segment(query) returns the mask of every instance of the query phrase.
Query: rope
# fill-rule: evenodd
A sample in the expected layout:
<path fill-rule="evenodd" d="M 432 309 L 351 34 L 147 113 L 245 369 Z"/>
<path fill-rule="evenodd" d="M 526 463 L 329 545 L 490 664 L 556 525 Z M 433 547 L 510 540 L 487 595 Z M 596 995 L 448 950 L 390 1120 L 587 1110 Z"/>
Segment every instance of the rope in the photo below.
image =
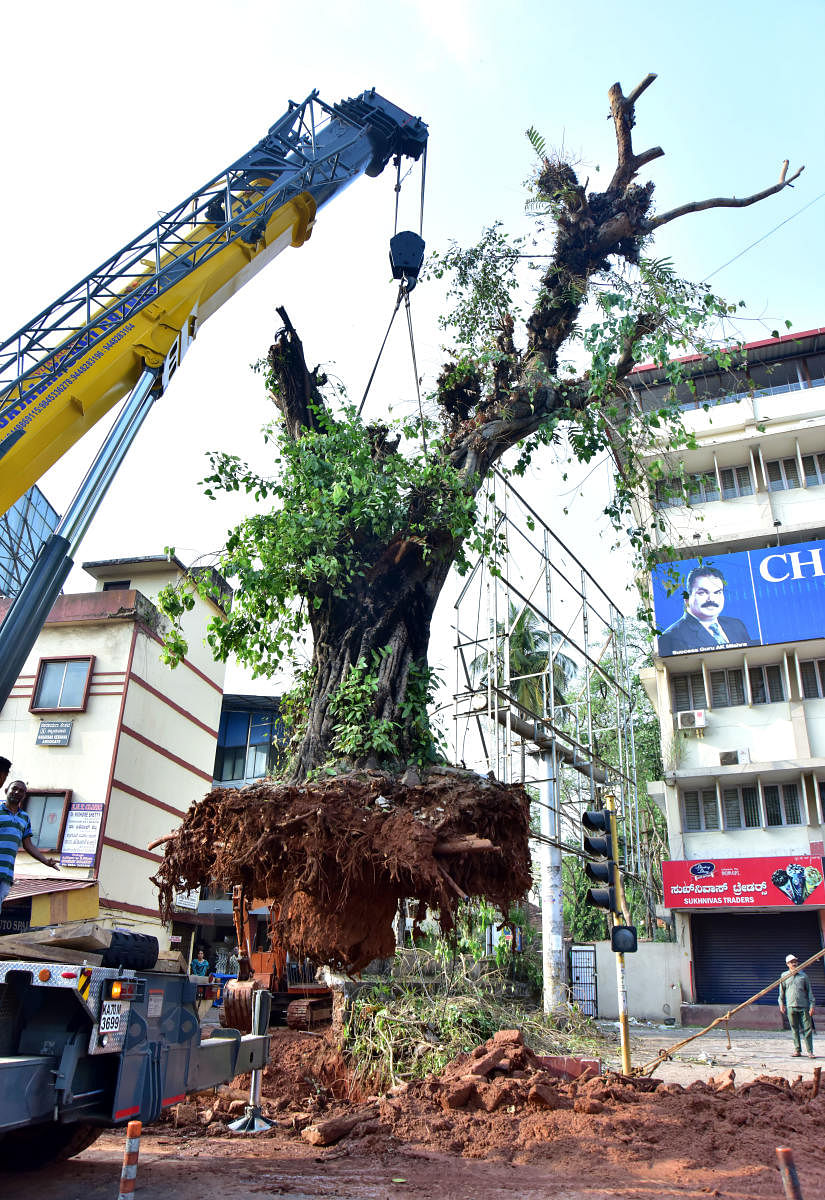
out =
<path fill-rule="evenodd" d="M 632 1073 L 639 1076 L 652 1075 L 654 1070 L 664 1062 L 670 1059 L 675 1052 L 694 1040 L 700 1037 L 722 1023 L 726 1024 L 732 1016 L 766 994 L 779 984 L 786 973 L 739 1005 L 730 1010 L 716 1019 L 697 1033 L 675 1044 L 668 1050 L 660 1050 L 656 1059 L 635 1069 Z M 801 963 L 801 970 L 825 956 L 825 948 Z"/>
<path fill-rule="evenodd" d="M 421 424 L 422 443 L 425 459 L 428 455 L 425 425 L 418 373 L 415 347 L 411 315 L 411 310 L 408 290 L 402 284 L 402 291 L 404 295 L 409 334 L 416 390 Z"/>
<path fill-rule="evenodd" d="M 419 235 L 423 237 L 423 224 L 424 202 L 426 175 L 427 153 L 427 145 L 425 141 L 422 159 L 421 194 L 420 195 L 420 210 Z"/>
<path fill-rule="evenodd" d="M 372 384 L 391 329 L 396 315 L 400 306 L 405 290 L 403 282 L 402 282 L 389 324 L 372 371 L 368 381 L 360 404 L 357 413 L 360 416 Z M 407 303 L 409 306 L 409 299 Z"/>
<path fill-rule="evenodd" d="M 395 159 L 397 171 L 397 175 L 395 187 L 395 210 L 393 236 L 398 232 L 398 221 L 399 205 L 401 186 L 401 157 L 399 153 Z"/>

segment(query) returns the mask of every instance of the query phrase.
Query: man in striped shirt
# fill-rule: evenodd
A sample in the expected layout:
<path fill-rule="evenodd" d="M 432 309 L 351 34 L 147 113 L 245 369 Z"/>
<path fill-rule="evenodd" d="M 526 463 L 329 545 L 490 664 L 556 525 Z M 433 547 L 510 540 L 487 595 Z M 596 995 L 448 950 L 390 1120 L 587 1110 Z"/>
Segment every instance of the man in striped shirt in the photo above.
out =
<path fill-rule="evenodd" d="M 23 781 L 17 780 L 8 785 L 6 792 L 6 800 L 0 807 L 0 905 L 4 901 L 13 884 L 16 856 L 21 844 L 29 854 L 44 865 L 58 869 L 59 863 L 57 859 L 44 856 L 32 842 L 32 830 L 28 816 L 25 811 L 20 811 L 20 806 L 27 797 L 27 787 Z"/>

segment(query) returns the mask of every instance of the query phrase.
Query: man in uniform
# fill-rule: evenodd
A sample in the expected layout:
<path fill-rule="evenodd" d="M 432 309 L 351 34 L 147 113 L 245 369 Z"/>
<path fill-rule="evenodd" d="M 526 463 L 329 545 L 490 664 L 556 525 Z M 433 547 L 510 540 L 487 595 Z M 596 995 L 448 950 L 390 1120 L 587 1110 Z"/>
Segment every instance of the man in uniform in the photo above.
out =
<path fill-rule="evenodd" d="M 814 1058 L 812 1039 L 812 1018 L 814 1011 L 814 997 L 810 981 L 804 971 L 800 970 L 798 960 L 795 955 L 790 954 L 785 959 L 790 973 L 783 976 L 779 985 L 779 1006 L 782 1013 L 787 1013 L 792 1033 L 794 1048 L 793 1057 L 801 1057 L 801 1045 L 800 1032 L 805 1041 L 808 1057 Z"/>

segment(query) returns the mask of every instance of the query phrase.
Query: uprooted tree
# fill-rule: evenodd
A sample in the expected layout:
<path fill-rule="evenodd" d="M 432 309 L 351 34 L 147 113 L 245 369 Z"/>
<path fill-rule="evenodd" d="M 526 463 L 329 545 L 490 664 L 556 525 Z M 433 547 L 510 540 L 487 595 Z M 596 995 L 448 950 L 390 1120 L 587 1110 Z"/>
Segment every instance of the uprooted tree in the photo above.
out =
<path fill-rule="evenodd" d="M 232 531 L 215 565 L 236 584 L 232 611 L 211 623 L 207 636 L 217 657 L 233 656 L 264 675 L 295 656 L 305 630 L 311 634 L 312 657 L 286 707 L 294 739 L 283 779 L 235 792 L 216 790 L 191 810 L 157 873 L 162 905 L 168 912 L 175 890 L 212 879 L 244 883 L 249 893 L 272 899 L 283 942 L 323 960 L 357 968 L 393 946 L 392 919 L 399 897 L 413 897 L 439 912 L 448 929 L 460 896 L 482 894 L 504 906 L 529 887 L 528 800 L 524 791 L 445 766 L 427 714 L 434 683 L 427 656 L 432 615 L 451 567 L 465 568 L 467 552 L 495 553 L 495 532 L 478 525 L 475 499 L 493 465 L 518 446 L 514 471 L 522 471 L 536 448 L 565 436 L 581 462 L 608 448 L 616 462 L 617 488 L 610 514 L 644 563 L 653 543 L 652 530 L 633 517 L 632 502 L 666 466 L 644 454 L 658 444 L 674 449 L 689 442 L 675 404 L 638 405 L 626 381 L 635 363 L 652 358 L 678 383 L 684 370 L 673 358 L 688 348 L 727 357 L 706 338 L 733 311 L 704 287 L 687 284 L 645 253 L 657 228 L 696 211 L 754 204 L 792 184 L 784 164 L 778 183 L 749 197 L 693 201 L 656 215 L 653 184 L 636 182 L 641 169 L 664 153 L 658 146 L 637 154 L 632 143 L 636 103 L 656 76 L 650 75 L 626 97 L 618 83 L 608 91 L 617 144 L 617 166 L 604 192 L 588 191 L 569 161 L 548 151 L 534 130 L 528 134 L 539 158 L 530 206 L 556 233 L 524 332 L 515 330 L 515 266 L 521 250 L 494 225 L 470 251 L 454 247 L 435 261 L 435 273 L 450 273 L 453 308 L 445 320 L 456 345 L 436 384 L 434 419 L 398 425 L 364 422 L 306 361 L 301 341 L 286 315 L 262 368 L 279 416 L 264 434 L 274 450 L 275 473 L 265 478 L 226 453 L 214 454 L 206 492 L 245 489 L 257 502 L 251 515 Z M 167 591 L 161 603 L 172 624 L 166 651 L 172 664 L 186 651 L 178 620 L 193 598 L 184 590 Z M 586 371 L 568 361 L 575 345 L 589 356 Z"/>

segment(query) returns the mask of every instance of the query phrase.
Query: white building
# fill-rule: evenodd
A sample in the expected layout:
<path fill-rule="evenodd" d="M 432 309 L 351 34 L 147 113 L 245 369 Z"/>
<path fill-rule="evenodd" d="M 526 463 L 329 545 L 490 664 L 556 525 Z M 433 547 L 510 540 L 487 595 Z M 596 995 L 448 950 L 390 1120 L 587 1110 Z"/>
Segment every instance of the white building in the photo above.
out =
<path fill-rule="evenodd" d="M 822 859 L 825 815 L 825 329 L 748 344 L 744 368 L 724 371 L 704 359 L 685 360 L 696 392 L 681 384 L 685 424 L 696 436 L 696 448 L 680 454 L 684 483 L 674 460 L 672 477 L 660 485 L 654 505 L 668 528 L 658 536 L 678 548 L 670 596 L 662 567 L 652 577 L 659 651 L 643 682 L 660 718 L 665 778 L 651 790 L 666 814 L 672 862 L 664 865 L 665 905 L 674 913 L 678 939 L 686 954 L 681 986 L 683 1019 L 693 1022 L 741 1003 L 780 975 L 788 952 L 804 960 L 825 945 L 825 889 Z M 655 368 L 640 368 L 630 377 L 644 405 L 653 404 L 667 386 Z M 775 989 L 746 1014 L 746 1023 L 779 1024 Z M 825 978 L 820 960 L 809 971 L 819 1005 L 825 1004 Z"/>
<path fill-rule="evenodd" d="M 12 760 L 12 778 L 24 778 L 29 788 L 28 808 L 35 844 L 60 858 L 60 872 L 51 871 L 22 851 L 18 854 L 14 886 L 3 908 L 4 916 L 30 905 L 30 922 L 35 925 L 89 915 L 97 907 L 89 901 L 97 890 L 102 921 L 156 934 L 165 949 L 172 935 L 184 946 L 196 920 L 197 896 L 183 899 L 171 930 L 160 925 L 156 891 L 150 880 L 162 858 L 147 845 L 174 829 L 192 802 L 211 788 L 221 710 L 224 664 L 215 662 L 203 641 L 207 619 L 219 611 L 216 604 L 196 598 L 195 608 L 185 615 L 189 656 L 173 671 L 161 663 L 160 616 L 152 601 L 162 587 L 181 578 L 185 569 L 178 560 L 159 556 L 83 564 L 97 590 L 59 597 L 0 715 L 0 752 Z M 0 599 L 0 618 L 11 602 Z M 230 589 L 216 576 L 224 596 Z"/>

